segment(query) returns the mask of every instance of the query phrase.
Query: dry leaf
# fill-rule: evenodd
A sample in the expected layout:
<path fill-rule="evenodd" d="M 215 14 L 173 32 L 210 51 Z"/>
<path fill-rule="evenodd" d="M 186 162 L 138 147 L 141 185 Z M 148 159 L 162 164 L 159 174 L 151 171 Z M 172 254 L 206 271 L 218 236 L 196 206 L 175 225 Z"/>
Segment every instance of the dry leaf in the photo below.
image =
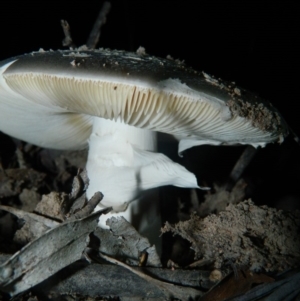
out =
<path fill-rule="evenodd" d="M 59 222 L 39 215 L 7 206 L 0 206 L 0 210 L 6 211 L 16 216 L 25 222 L 24 226 L 21 229 L 17 230 L 14 237 L 14 241 L 23 245 L 41 236 L 45 232 L 59 225 Z"/>
<path fill-rule="evenodd" d="M 206 294 L 201 299 L 201 301 L 208 301 L 212 300 L 217 301 L 222 301 L 228 298 L 242 294 L 243 294 L 252 288 L 254 284 L 269 283 L 274 281 L 274 279 L 266 275 L 262 274 L 256 274 L 249 271 L 244 272 L 242 271 L 238 271 L 237 274 L 231 274 L 223 279 L 223 280 L 214 287 Z"/>
<path fill-rule="evenodd" d="M 288 301 L 300 301 L 300 275 L 299 271 L 294 271 L 289 272 L 281 277 L 279 277 L 283 279 L 270 283 L 266 283 L 255 287 L 244 294 L 240 296 L 231 298 L 226 300 L 227 301 Z"/>
<path fill-rule="evenodd" d="M 7 197 L 16 196 L 21 193 L 24 186 L 29 189 L 35 187 L 33 188 L 37 188 L 41 186 L 45 177 L 45 174 L 36 171 L 32 169 L 8 169 L 4 170 L 0 170 L 0 199 Z"/>
<path fill-rule="evenodd" d="M 41 282 L 70 264 L 81 258 L 83 252 L 89 241 L 88 235 L 95 230 L 98 224 L 98 219 L 101 214 L 109 212 L 110 208 L 97 212 L 83 219 L 64 223 L 48 231 L 41 237 L 31 242 L 10 258 L 10 259 L 0 266 L 0 286 L 2 290 L 13 296 L 26 290 Z"/>

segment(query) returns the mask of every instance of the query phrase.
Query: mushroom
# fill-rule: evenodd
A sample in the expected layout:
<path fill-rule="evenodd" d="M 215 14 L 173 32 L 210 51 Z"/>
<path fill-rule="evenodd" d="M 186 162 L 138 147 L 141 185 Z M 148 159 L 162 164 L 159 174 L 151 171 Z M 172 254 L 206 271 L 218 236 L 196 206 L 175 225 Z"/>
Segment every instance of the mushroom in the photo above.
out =
<path fill-rule="evenodd" d="M 282 142 L 288 131 L 284 121 L 276 109 L 266 102 L 231 83 L 218 80 L 202 72 L 198 72 L 174 60 L 157 58 L 146 54 L 101 49 L 89 51 L 66 50 L 34 52 L 9 59 L 0 63 L 0 130 L 12 136 L 42 147 L 57 149 L 80 149 L 89 145 L 88 161 L 86 166 L 90 182 L 87 194 L 88 199 L 97 191 L 103 192 L 104 196 L 101 206 L 112 206 L 115 213 L 126 211 L 128 220 L 131 216 L 126 209 L 129 203 L 138 198 L 145 191 L 162 185 L 173 185 L 181 187 L 200 188 L 194 175 L 182 166 L 172 161 L 164 155 L 156 152 L 156 131 L 172 135 L 179 140 L 179 154 L 189 148 L 203 144 L 220 145 L 249 144 L 257 147 L 276 141 Z"/>

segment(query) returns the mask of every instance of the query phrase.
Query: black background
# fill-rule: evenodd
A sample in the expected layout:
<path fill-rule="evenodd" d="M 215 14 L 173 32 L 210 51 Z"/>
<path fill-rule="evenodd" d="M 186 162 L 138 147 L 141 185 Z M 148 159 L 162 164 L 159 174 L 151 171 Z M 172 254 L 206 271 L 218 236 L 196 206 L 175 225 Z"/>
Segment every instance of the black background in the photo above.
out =
<path fill-rule="evenodd" d="M 187 65 L 233 82 L 256 93 L 272 102 L 279 110 L 296 133 L 300 134 L 299 109 L 299 48 L 300 19 L 296 1 L 142 1 L 120 0 L 112 2 L 112 8 L 106 24 L 102 29 L 99 47 L 134 51 L 140 46 L 145 47 L 148 54 L 163 57 L 169 55 L 185 61 Z M 73 40 L 78 46 L 84 44 L 102 5 L 103 1 L 2 1 L 0 22 L 1 34 L 0 60 L 44 47 L 45 50 L 62 48 L 61 43 L 64 36 L 60 24 L 60 19 L 66 19 L 70 23 Z M 290 196 L 299 203 L 300 179 L 300 147 L 291 140 L 281 145 L 271 145 L 260 151 L 247 171 L 254 186 L 258 187 L 252 195 L 262 203 L 277 201 Z M 200 182 L 203 176 L 206 181 L 221 180 L 229 171 L 242 149 L 224 148 L 219 149 L 202 147 L 188 151 L 184 159 L 189 168 L 196 171 Z"/>

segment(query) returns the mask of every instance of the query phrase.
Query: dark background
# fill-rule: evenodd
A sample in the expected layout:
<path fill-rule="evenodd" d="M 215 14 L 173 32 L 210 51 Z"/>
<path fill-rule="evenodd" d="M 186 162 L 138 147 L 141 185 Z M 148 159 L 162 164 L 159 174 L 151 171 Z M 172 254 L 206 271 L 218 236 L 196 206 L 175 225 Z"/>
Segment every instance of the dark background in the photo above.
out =
<path fill-rule="evenodd" d="M 134 51 L 140 46 L 145 47 L 148 54 L 164 57 L 168 54 L 185 61 L 187 65 L 225 79 L 237 82 L 237 84 L 252 91 L 269 100 L 276 106 L 296 133 L 300 134 L 299 111 L 299 48 L 300 19 L 296 1 L 152 1 L 142 0 L 138 1 L 121 0 L 112 2 L 112 8 L 106 24 L 102 29 L 99 47 Z M 85 43 L 103 1 L 1 1 L 1 43 L 0 60 L 44 47 L 45 50 L 61 48 L 63 34 L 60 24 L 60 19 L 66 19 L 71 26 L 73 40 L 78 46 Z M 300 147 L 291 139 L 281 145 L 271 145 L 260 151 L 245 173 L 254 189 L 251 196 L 261 203 L 277 202 L 291 198 L 299 205 L 300 185 Z M 214 180 L 223 181 L 243 148 L 215 148 L 199 147 L 186 152 L 184 161 L 190 169 L 196 172 L 200 183 L 204 178 L 210 185 Z M 176 157 L 176 151 L 169 155 Z"/>

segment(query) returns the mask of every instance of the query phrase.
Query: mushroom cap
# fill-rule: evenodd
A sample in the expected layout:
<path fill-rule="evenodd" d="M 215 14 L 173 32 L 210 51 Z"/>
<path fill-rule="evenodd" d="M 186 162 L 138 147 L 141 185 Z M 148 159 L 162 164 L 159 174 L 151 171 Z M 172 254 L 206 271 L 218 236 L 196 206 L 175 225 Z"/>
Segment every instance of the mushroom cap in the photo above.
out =
<path fill-rule="evenodd" d="M 79 51 L 75 50 L 41 51 L 19 56 L 0 62 L 0 130 L 10 135 L 40 146 L 59 149 L 72 149 L 85 147 L 91 132 L 94 116 L 123 122 L 140 128 L 172 134 L 180 141 L 179 152 L 199 144 L 249 144 L 256 146 L 275 141 L 281 142 L 288 132 L 287 127 L 282 117 L 272 105 L 253 94 L 235 85 L 194 70 L 177 61 L 158 58 L 141 53 L 101 49 Z"/>

